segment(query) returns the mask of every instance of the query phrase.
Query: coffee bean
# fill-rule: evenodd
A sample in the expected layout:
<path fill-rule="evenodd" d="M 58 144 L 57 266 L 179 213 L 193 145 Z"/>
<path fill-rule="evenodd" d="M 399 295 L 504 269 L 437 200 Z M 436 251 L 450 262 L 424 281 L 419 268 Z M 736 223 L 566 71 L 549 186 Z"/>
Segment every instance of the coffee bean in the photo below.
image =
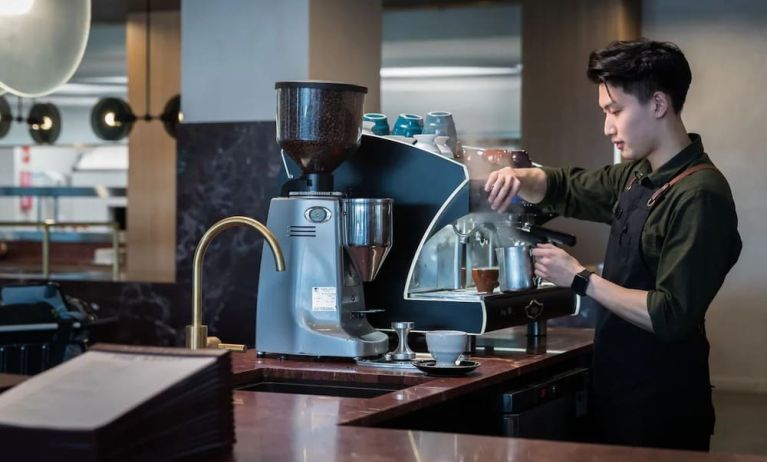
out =
<path fill-rule="evenodd" d="M 278 88 L 277 140 L 284 151 L 301 166 L 305 173 L 322 172 L 331 172 L 358 149 L 360 143 L 364 98 L 364 93 L 330 88 L 298 87 L 298 88 Z"/>

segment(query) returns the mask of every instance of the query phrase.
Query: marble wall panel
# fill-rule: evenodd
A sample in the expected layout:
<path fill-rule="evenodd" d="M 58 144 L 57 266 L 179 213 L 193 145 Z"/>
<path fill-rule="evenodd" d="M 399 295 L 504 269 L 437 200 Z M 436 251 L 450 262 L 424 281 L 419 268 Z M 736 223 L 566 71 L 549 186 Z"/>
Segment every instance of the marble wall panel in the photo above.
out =
<path fill-rule="evenodd" d="M 182 318 L 174 319 L 173 324 L 187 323 L 191 312 L 192 268 L 194 249 L 205 231 L 219 220 L 232 215 L 244 215 L 265 223 L 270 199 L 279 193 L 278 175 L 282 165 L 275 137 L 276 127 L 275 122 L 239 122 L 225 123 L 186 124 L 180 126 L 178 149 L 177 230 L 177 273 L 176 284 L 181 287 L 180 307 Z M 258 278 L 263 239 L 258 232 L 250 228 L 239 228 L 223 231 L 211 244 L 206 254 L 203 274 L 204 318 L 211 335 L 219 336 L 224 342 L 253 344 L 255 333 L 255 315 Z"/>

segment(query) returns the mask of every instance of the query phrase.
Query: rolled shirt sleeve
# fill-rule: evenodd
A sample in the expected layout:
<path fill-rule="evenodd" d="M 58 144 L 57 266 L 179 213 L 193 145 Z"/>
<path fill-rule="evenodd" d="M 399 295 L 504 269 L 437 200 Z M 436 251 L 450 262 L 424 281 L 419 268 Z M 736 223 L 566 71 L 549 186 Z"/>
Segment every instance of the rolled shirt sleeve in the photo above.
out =
<path fill-rule="evenodd" d="M 660 249 L 655 290 L 649 291 L 647 297 L 648 310 L 656 336 L 662 341 L 672 342 L 686 339 L 703 324 L 706 310 L 722 285 L 726 275 L 736 262 L 743 245 L 737 230 L 737 216 L 731 198 L 711 191 L 691 191 L 686 198 L 681 198 L 670 218 L 668 231 L 659 243 Z"/>

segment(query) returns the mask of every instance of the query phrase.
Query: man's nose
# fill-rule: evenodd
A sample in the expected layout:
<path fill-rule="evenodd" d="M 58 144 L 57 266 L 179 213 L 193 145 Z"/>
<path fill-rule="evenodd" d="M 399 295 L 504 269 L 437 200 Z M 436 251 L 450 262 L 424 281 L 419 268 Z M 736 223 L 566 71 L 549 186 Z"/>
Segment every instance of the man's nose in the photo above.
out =
<path fill-rule="evenodd" d="M 615 133 L 615 127 L 611 120 L 607 116 L 605 119 L 604 128 L 604 132 L 605 136 L 610 137 L 612 137 Z"/>

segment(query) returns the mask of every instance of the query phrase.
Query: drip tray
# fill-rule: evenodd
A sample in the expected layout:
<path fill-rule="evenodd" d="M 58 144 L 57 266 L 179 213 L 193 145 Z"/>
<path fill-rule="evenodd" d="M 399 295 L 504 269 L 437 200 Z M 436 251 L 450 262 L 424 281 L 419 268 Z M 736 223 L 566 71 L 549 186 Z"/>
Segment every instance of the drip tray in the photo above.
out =
<path fill-rule="evenodd" d="M 385 357 L 377 358 L 373 358 L 357 359 L 355 363 L 359 366 L 392 369 L 401 369 L 417 371 L 418 370 L 413 363 L 413 361 L 433 359 L 431 355 L 427 353 L 416 353 L 415 359 L 411 361 L 398 361 L 389 359 L 389 353 Z"/>

